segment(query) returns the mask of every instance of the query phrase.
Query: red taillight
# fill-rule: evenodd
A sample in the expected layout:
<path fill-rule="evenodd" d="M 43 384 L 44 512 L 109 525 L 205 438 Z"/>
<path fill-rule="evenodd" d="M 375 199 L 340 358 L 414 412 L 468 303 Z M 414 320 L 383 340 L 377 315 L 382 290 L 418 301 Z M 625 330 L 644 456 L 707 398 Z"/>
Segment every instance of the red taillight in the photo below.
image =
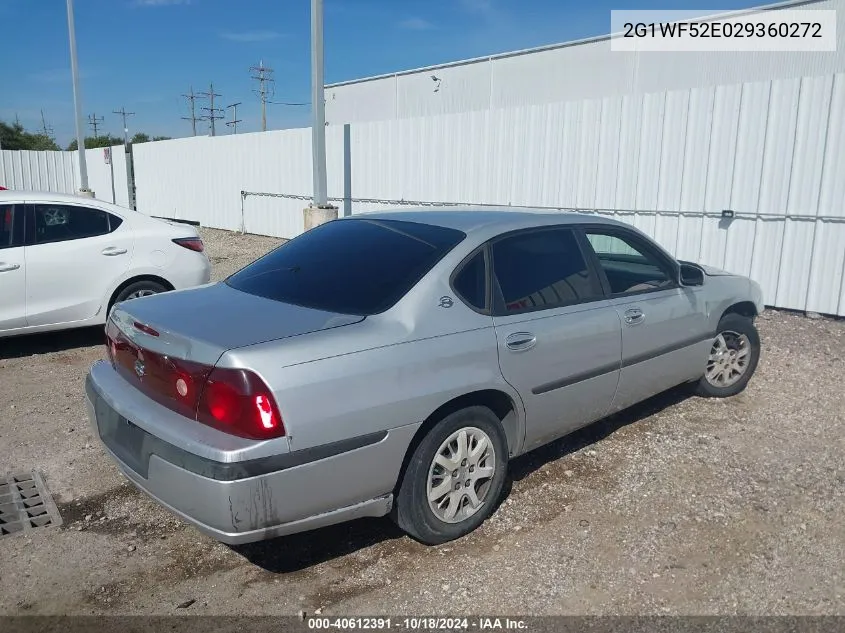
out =
<path fill-rule="evenodd" d="M 197 411 L 197 420 L 232 434 L 253 439 L 269 439 L 286 435 L 282 419 L 269 388 L 257 375 L 247 370 L 238 369 L 214 368 L 208 377 Z"/>
<path fill-rule="evenodd" d="M 204 245 L 203 240 L 197 237 L 193 238 L 179 238 L 171 240 L 176 244 L 193 251 L 198 252 L 204 252 Z"/>
<path fill-rule="evenodd" d="M 107 330 L 107 346 L 109 359 L 118 373 L 152 399 L 180 414 L 231 434 L 252 439 L 268 439 L 285 436 L 285 431 L 282 418 L 271 391 L 260 377 L 249 370 L 218 368 L 157 353 L 138 346 L 115 327 L 109 326 Z"/>

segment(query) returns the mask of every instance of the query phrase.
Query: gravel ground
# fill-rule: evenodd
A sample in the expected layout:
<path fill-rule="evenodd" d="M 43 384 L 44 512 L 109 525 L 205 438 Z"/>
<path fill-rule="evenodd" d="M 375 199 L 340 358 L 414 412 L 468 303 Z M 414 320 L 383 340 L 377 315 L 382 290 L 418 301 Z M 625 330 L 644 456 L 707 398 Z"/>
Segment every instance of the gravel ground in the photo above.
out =
<path fill-rule="evenodd" d="M 510 490 L 496 514 L 477 531 L 460 541 L 429 549 L 403 536 L 387 519 L 367 520 L 235 549 L 212 541 L 178 521 L 125 483 L 92 436 L 85 417 L 81 382 L 90 363 L 103 356 L 101 329 L 0 341 L 0 471 L 41 470 L 64 518 L 64 526 L 0 539 L 0 614 L 167 613 L 226 614 L 289 614 L 320 609 L 323 614 L 845 614 L 845 444 L 845 396 L 840 377 L 845 369 L 845 322 L 768 311 L 758 321 L 765 352 L 755 377 L 744 394 L 722 402 L 687 397 L 681 392 L 669 392 L 513 462 Z M 280 240 L 202 229 L 218 280 L 278 244 Z"/>

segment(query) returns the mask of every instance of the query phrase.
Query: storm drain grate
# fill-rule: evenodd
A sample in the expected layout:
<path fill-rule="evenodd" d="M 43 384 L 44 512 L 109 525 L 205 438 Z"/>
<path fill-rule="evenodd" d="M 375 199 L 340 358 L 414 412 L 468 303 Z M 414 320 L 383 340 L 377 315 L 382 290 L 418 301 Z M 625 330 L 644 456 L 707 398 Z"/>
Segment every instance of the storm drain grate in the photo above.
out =
<path fill-rule="evenodd" d="M 44 483 L 42 476 L 36 470 L 26 473 L 19 473 L 0 475 L 0 536 L 26 532 L 36 528 L 61 525 L 62 521 L 56 506 Z"/>

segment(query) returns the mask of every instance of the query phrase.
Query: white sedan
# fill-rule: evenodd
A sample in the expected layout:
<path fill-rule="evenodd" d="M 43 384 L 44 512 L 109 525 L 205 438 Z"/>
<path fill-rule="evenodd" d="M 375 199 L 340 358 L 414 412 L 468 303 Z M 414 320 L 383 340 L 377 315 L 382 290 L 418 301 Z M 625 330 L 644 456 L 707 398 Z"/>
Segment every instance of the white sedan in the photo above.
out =
<path fill-rule="evenodd" d="M 209 283 L 211 267 L 196 229 L 188 225 L 156 219 L 128 209 L 94 199 L 62 194 L 15 191 L 0 191 L 0 337 L 104 324 L 112 304 L 132 298 Z"/>

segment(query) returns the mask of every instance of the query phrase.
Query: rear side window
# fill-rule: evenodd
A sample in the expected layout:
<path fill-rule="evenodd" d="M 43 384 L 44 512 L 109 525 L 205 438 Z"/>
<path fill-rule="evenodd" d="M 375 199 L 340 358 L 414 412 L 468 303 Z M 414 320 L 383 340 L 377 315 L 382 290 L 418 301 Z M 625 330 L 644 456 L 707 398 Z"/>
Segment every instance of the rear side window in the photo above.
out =
<path fill-rule="evenodd" d="M 225 283 L 236 289 L 269 299 L 321 310 L 346 314 L 369 315 L 385 311 L 400 299 L 447 253 L 465 238 L 465 234 L 456 230 L 412 222 L 392 220 L 347 219 L 333 221 L 319 226 L 284 244 L 228 278 Z"/>
<path fill-rule="evenodd" d="M 32 205 L 34 215 L 34 227 L 35 243 L 39 244 L 88 238 L 108 234 L 119 226 L 122 220 L 102 210 L 75 206 L 56 204 L 36 204 Z"/>
<path fill-rule="evenodd" d="M 455 276 L 453 282 L 453 287 L 460 297 L 468 304 L 478 310 L 484 310 L 486 306 L 486 268 L 484 252 L 480 251 L 463 265 Z"/>
<path fill-rule="evenodd" d="M 19 205 L 0 205 L 0 249 L 9 248 L 23 245 L 24 227 L 24 220 L 23 207 Z"/>
<path fill-rule="evenodd" d="M 516 234 L 494 243 L 492 249 L 497 299 L 497 314 L 509 314 L 540 309 L 547 309 L 581 302 L 602 297 L 600 282 L 587 265 L 575 236 L 570 229 L 552 229 Z"/>

